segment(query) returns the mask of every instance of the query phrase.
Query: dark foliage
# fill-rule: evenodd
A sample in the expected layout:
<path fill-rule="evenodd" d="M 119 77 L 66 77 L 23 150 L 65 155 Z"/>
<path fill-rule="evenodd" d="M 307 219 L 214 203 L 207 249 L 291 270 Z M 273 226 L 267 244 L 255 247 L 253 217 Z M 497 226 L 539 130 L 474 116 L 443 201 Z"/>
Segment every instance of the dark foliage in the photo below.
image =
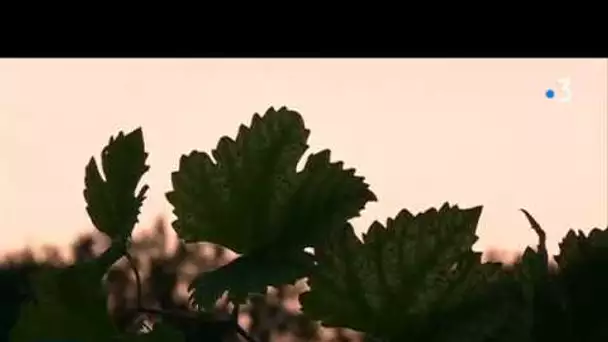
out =
<path fill-rule="evenodd" d="M 370 341 L 457 342 L 546 342 L 565 341 L 598 342 L 608 340 L 608 274 L 608 230 L 593 229 L 588 235 L 569 231 L 553 261 L 547 252 L 545 231 L 526 210 L 521 210 L 538 236 L 537 249 L 527 248 L 515 264 L 508 267 L 501 262 L 482 262 L 481 254 L 472 250 L 482 207 L 464 208 L 448 204 L 416 214 L 404 209 L 384 224 L 375 221 L 359 240 L 348 220 L 358 216 L 367 203 L 377 199 L 363 178 L 340 162 L 331 162 L 329 149 L 311 153 L 300 171 L 296 167 L 307 148 L 308 130 L 299 114 L 286 108 L 270 109 L 262 116 L 255 114 L 250 126 L 241 126 L 235 140 L 224 136 L 211 153 L 195 151 L 181 158 L 178 170 L 172 174 L 173 188 L 167 195 L 177 219 L 171 223 L 180 240 L 175 253 L 167 253 L 165 230 L 159 224 L 154 236 L 134 241 L 132 235 L 147 188 L 140 180 L 149 167 L 141 129 L 112 138 L 102 153 L 99 165 L 92 158 L 85 170 L 85 197 L 90 218 L 107 245 L 103 253 L 91 253 L 95 239 L 87 236 L 75 249 L 75 263 L 58 263 L 9 265 L 0 271 L 2 306 L 0 338 L 17 342 L 57 339 L 93 342 L 122 341 L 152 342 L 169 341 L 271 341 L 272 331 L 291 330 L 305 340 L 318 339 L 318 321 L 322 326 L 358 330 Z M 276 287 L 275 299 L 280 298 L 305 277 L 311 288 L 294 293 L 300 296 L 302 314 L 289 313 L 269 296 L 269 287 Z M 247 332 L 239 318 L 248 311 L 252 323 Z M 262 317 L 281 316 L 284 324 L 270 325 Z M 201 254 L 200 246 L 212 251 L 211 255 Z"/>
<path fill-rule="evenodd" d="M 218 246 L 204 244 L 195 248 L 187 248 L 181 245 L 173 249 L 166 234 L 170 229 L 162 219 L 158 219 L 154 227 L 150 227 L 145 235 L 133 242 L 131 249 L 138 268 L 148 270 L 142 277 L 143 300 L 146 306 L 176 312 L 191 311 L 187 296 L 182 290 L 195 274 L 213 269 L 231 260 L 230 252 Z M 250 304 L 242 308 L 240 316 L 249 317 L 251 335 L 261 340 L 266 336 L 277 334 L 288 334 L 296 338 L 307 341 L 319 339 L 318 327 L 316 323 L 296 312 L 289 303 L 295 301 L 302 288 L 288 285 L 280 287 L 267 296 L 253 298 Z M 9 341 L 10 330 L 18 317 L 20 307 L 32 294 L 30 280 L 32 274 L 43 267 L 64 267 L 69 263 L 62 259 L 51 248 L 49 260 L 35 261 L 30 250 L 11 254 L 0 268 L 0 281 L 2 301 L 0 341 Z M 151 323 L 156 317 L 136 312 L 135 280 L 128 265 L 124 261 L 116 264 L 107 272 L 106 281 L 108 287 L 110 308 L 109 312 L 121 331 L 127 332 L 139 327 L 141 322 L 145 320 Z M 91 260 L 99 254 L 95 250 L 108 244 L 108 240 L 97 234 L 87 234 L 77 239 L 73 245 L 71 253 L 77 261 Z M 166 316 L 165 321 L 184 330 L 191 329 L 182 319 Z M 348 340 L 352 333 L 337 330 L 334 334 L 340 339 Z M 224 306 L 223 312 L 229 312 Z"/>

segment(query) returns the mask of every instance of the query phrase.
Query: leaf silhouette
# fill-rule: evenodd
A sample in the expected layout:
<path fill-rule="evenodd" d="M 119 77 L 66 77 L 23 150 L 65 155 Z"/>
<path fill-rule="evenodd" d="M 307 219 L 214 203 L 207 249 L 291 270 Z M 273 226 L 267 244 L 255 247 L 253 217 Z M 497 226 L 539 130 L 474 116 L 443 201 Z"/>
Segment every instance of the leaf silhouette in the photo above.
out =
<path fill-rule="evenodd" d="M 96 228 L 113 239 L 125 239 L 129 237 L 134 226 L 137 222 L 140 209 L 149 186 L 145 185 L 135 194 L 137 186 L 142 176 L 149 168 L 145 163 L 148 155 L 145 151 L 142 130 L 139 128 L 128 134 L 120 132 L 116 138 L 112 137 L 106 147 L 102 150 L 101 159 L 101 164 L 105 177 L 103 178 L 93 157 L 86 167 L 84 196 L 87 203 L 87 211 Z"/>
<path fill-rule="evenodd" d="M 560 244 L 560 253 L 555 258 L 559 267 L 559 279 L 568 311 L 566 319 L 570 324 L 572 336 L 583 342 L 604 341 L 608 339 L 608 314 L 605 309 L 608 305 L 608 250 L 608 229 L 602 230 L 595 228 L 586 235 L 582 232 L 569 231 Z"/>
<path fill-rule="evenodd" d="M 301 296 L 304 313 L 321 320 L 325 326 L 342 326 L 365 332 L 382 339 L 393 341 L 411 340 L 416 341 L 483 341 L 500 328 L 505 315 L 501 314 L 501 310 L 487 311 L 487 299 L 505 297 L 507 293 L 486 290 L 490 282 L 499 282 L 504 276 L 499 264 L 481 264 L 479 254 L 470 250 L 476 239 L 475 230 L 482 207 L 477 207 L 465 210 L 446 204 L 438 210 L 432 209 L 415 216 L 403 209 L 394 219 L 389 219 L 385 227 L 377 221 L 373 223 L 361 241 L 356 237 L 350 224 L 343 229 L 333 231 L 326 244 L 315 248 L 315 253 L 318 263 L 309 279 L 311 290 Z M 488 332 L 475 331 L 475 319 L 486 318 Z"/>
<path fill-rule="evenodd" d="M 265 294 L 267 286 L 279 286 L 289 283 L 294 283 L 310 271 L 314 263 L 313 257 L 304 251 L 284 252 L 276 255 L 274 250 L 268 250 L 263 256 L 262 252 L 245 255 L 226 265 L 216 270 L 200 274 L 192 283 L 191 287 L 193 291 L 191 299 L 198 305 L 204 308 L 211 308 L 219 298 L 228 290 L 229 298 L 236 302 L 242 301 L 252 293 Z"/>
<path fill-rule="evenodd" d="M 302 171 L 297 171 L 296 167 L 307 147 L 308 132 L 299 113 L 283 107 L 277 111 L 271 108 L 262 116 L 254 115 L 250 127 L 241 126 L 235 141 L 224 136 L 212 152 L 214 160 L 207 153 L 195 152 L 181 158 L 179 170 L 172 175 L 173 191 L 166 194 L 177 218 L 172 224 L 179 236 L 187 242 L 207 241 L 224 246 L 248 257 L 229 264 L 216 271 L 200 275 L 192 284 L 193 299 L 204 307 L 215 301 L 218 295 L 228 289 L 231 300 L 239 301 L 250 292 L 265 291 L 266 285 L 290 282 L 306 275 L 305 270 L 311 266 L 302 250 L 318 242 L 326 232 L 356 216 L 367 202 L 375 199 L 362 177 L 355 176 L 353 169 L 344 169 L 342 163 L 331 163 L 329 150 L 310 155 Z M 272 267 L 274 273 L 264 271 L 264 267 Z"/>

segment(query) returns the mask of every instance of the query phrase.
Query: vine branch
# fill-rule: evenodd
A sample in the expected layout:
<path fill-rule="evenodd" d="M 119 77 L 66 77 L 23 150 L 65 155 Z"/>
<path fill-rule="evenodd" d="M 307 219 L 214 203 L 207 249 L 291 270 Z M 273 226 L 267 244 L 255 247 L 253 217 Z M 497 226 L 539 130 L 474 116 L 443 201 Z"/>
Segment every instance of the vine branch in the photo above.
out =
<path fill-rule="evenodd" d="M 140 274 L 135 264 L 135 260 L 127 250 L 125 254 L 129 266 L 135 275 L 136 287 L 136 307 L 138 312 L 156 315 L 178 317 L 184 319 L 197 319 L 198 316 L 194 313 L 183 311 L 148 308 L 143 306 L 142 295 L 142 283 Z M 238 319 L 240 308 L 238 304 L 235 304 L 232 313 L 231 322 L 233 323 L 233 327 L 236 332 L 248 342 L 258 342 L 251 336 L 238 324 Z"/>

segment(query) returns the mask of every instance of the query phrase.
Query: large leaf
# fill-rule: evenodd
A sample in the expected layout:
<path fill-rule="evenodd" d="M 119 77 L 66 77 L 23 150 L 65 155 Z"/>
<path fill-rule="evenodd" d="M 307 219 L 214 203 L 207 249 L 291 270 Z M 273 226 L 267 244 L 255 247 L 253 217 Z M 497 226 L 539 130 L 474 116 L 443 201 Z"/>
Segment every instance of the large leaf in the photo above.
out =
<path fill-rule="evenodd" d="M 482 207 L 463 210 L 446 204 L 439 210 L 432 209 L 415 216 L 405 210 L 401 211 L 396 218 L 387 220 L 386 227 L 375 221 L 361 241 L 356 236 L 351 226 L 347 225 L 345 229 L 335 230 L 325 245 L 314 248 L 318 263 L 309 279 L 311 290 L 301 296 L 304 312 L 327 326 L 348 327 L 388 340 L 437 341 L 483 341 L 494 333 L 501 330 L 506 314 L 495 300 L 493 304 L 498 310 L 488 310 L 488 298 L 504 298 L 508 292 L 498 292 L 487 284 L 500 281 L 504 275 L 499 264 L 481 264 L 479 254 L 470 250 L 476 239 L 475 231 Z M 475 329 L 478 319 L 484 319 L 487 331 L 482 333 Z"/>
<path fill-rule="evenodd" d="M 194 298 L 206 303 L 212 302 L 218 293 L 228 290 L 240 294 L 259 291 L 263 284 L 285 283 L 306 275 L 303 265 L 289 262 L 301 259 L 303 249 L 316 243 L 331 229 L 358 215 L 367 202 L 375 199 L 362 177 L 355 176 L 353 169 L 344 169 L 342 163 L 331 163 L 329 150 L 310 155 L 302 171 L 297 171 L 296 167 L 307 147 L 308 132 L 300 115 L 283 107 L 277 111 L 271 108 L 262 116 L 254 115 L 250 127 L 241 126 L 235 140 L 225 137 L 221 139 L 212 154 L 215 161 L 207 153 L 195 152 L 181 158 L 179 170 L 172 175 L 173 191 L 166 194 L 178 219 L 172 223 L 179 236 L 187 242 L 205 241 L 221 245 L 249 257 L 236 264 L 227 265 L 215 274 L 203 274 L 193 284 L 193 288 L 215 289 L 207 293 L 198 292 Z M 276 273 L 257 274 L 269 261 Z M 243 263 L 252 266 L 246 273 L 241 273 Z M 271 262 L 270 254 L 284 263 Z"/>
<path fill-rule="evenodd" d="M 105 177 L 103 178 L 93 157 L 86 167 L 84 196 L 87 203 L 87 211 L 96 228 L 113 239 L 125 239 L 129 237 L 134 226 L 138 222 L 138 217 L 148 186 L 144 185 L 136 195 L 136 190 L 142 176 L 150 168 L 145 164 L 148 154 L 145 152 L 142 129 L 137 129 L 126 135 L 120 132 L 116 138 L 112 137 L 107 145 L 103 150 L 101 156 L 101 164 Z"/>

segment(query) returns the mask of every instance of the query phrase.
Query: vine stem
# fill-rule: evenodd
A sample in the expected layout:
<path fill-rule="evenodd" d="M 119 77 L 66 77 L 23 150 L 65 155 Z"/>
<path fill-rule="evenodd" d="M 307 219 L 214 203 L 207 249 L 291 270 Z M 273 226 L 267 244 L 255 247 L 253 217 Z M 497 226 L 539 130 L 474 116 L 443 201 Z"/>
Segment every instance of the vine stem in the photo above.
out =
<path fill-rule="evenodd" d="M 136 284 L 136 301 L 137 309 L 139 310 L 142 306 L 142 291 L 141 278 L 139 273 L 135 264 L 135 262 L 131 254 L 127 251 L 125 251 L 125 255 L 127 259 L 129 266 L 132 270 L 135 276 Z"/>
<path fill-rule="evenodd" d="M 167 310 L 148 308 L 143 307 L 142 294 L 142 286 L 141 277 L 137 268 L 133 256 L 127 251 L 124 252 L 129 265 L 135 276 L 136 284 L 136 304 L 137 312 L 163 316 L 171 316 L 186 319 L 196 319 L 197 315 L 186 311 Z M 238 304 L 235 304 L 232 314 L 232 319 L 236 332 L 248 342 L 258 342 L 251 336 L 239 325 L 238 320 L 240 308 Z"/>

